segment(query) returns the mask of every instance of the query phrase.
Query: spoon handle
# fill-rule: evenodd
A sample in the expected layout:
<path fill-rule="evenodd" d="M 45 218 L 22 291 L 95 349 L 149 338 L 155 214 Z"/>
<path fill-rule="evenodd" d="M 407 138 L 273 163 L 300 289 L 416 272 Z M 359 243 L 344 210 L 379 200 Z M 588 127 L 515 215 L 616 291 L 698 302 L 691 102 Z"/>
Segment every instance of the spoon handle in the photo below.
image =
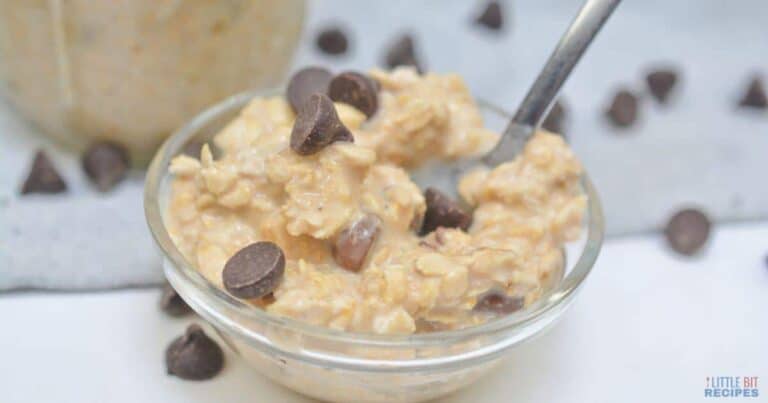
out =
<path fill-rule="evenodd" d="M 561 39 L 516 112 L 505 133 L 505 136 L 516 125 L 524 125 L 533 128 L 539 125 L 559 91 L 562 85 L 591 42 L 621 0 L 587 0 Z"/>

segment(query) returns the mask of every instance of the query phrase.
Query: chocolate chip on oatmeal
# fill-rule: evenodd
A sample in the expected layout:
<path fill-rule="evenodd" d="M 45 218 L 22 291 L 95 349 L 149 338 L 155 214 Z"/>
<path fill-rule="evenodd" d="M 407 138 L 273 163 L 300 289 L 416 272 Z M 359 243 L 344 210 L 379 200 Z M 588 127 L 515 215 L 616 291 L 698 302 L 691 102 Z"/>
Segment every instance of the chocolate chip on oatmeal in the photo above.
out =
<path fill-rule="evenodd" d="M 351 132 L 343 125 L 338 116 L 332 100 L 326 95 L 317 93 L 312 95 L 299 110 L 291 133 L 290 146 L 297 153 L 303 155 L 311 155 L 334 142 L 339 141 L 354 141 Z"/>
<path fill-rule="evenodd" d="M 174 340 L 166 349 L 165 358 L 167 373 L 186 380 L 207 380 L 218 374 L 223 367 L 224 361 L 223 351 L 217 343 L 206 335 L 200 326 L 193 324 L 186 329 L 185 334 Z"/>
<path fill-rule="evenodd" d="M 669 246 L 675 251 L 684 255 L 692 255 L 699 251 L 706 242 L 709 236 L 711 225 L 709 218 L 702 212 L 696 209 L 688 208 L 678 212 L 671 217 L 666 226 L 664 232 Z"/>
<path fill-rule="evenodd" d="M 114 142 L 104 141 L 92 145 L 87 149 L 82 158 L 82 167 L 89 178 L 99 191 L 105 192 L 111 189 L 125 178 L 130 166 L 130 161 L 126 149 L 120 145 Z"/>
<path fill-rule="evenodd" d="M 524 298 L 519 296 L 513 297 L 509 296 L 500 290 L 492 289 L 478 296 L 476 304 L 473 309 L 476 311 L 496 313 L 497 314 L 508 314 L 521 309 L 524 305 Z"/>
<path fill-rule="evenodd" d="M 752 78 L 746 93 L 743 96 L 739 103 L 739 106 L 744 107 L 762 109 L 768 108 L 768 98 L 765 91 L 763 83 L 761 78 L 756 76 Z"/>
<path fill-rule="evenodd" d="M 368 214 L 354 223 L 349 227 L 340 233 L 333 247 L 333 254 L 336 261 L 340 266 L 348 270 L 356 272 L 360 270 L 373 244 L 378 236 L 380 229 L 381 221 L 376 215 Z"/>
<path fill-rule="evenodd" d="M 416 55 L 414 40 L 412 36 L 408 34 L 404 34 L 396 39 L 389 47 L 385 55 L 385 63 L 388 68 L 394 68 L 398 66 L 412 66 L 422 73 L 423 69 Z"/>
<path fill-rule="evenodd" d="M 249 245 L 240 250 L 227 261 L 222 273 L 223 283 L 226 289 L 234 296 L 246 299 L 262 297 L 272 292 L 279 284 L 283 277 L 285 265 L 285 256 L 280 247 L 271 242 L 258 242 Z"/>
<path fill-rule="evenodd" d="M 565 110 L 562 102 L 559 100 L 554 103 L 548 114 L 542 123 L 541 127 L 550 132 L 559 134 L 563 134 L 564 130 Z"/>
<path fill-rule="evenodd" d="M 503 16 L 501 6 L 498 1 L 489 1 L 480 15 L 475 19 L 475 23 L 483 26 L 492 30 L 500 30 L 503 26 Z"/>
<path fill-rule="evenodd" d="M 35 155 L 28 175 L 21 188 L 21 194 L 38 193 L 51 194 L 64 192 L 68 189 L 66 184 L 55 168 L 45 152 L 39 149 Z"/>
<path fill-rule="evenodd" d="M 320 67 L 312 66 L 298 71 L 292 76 L 286 89 L 286 97 L 289 103 L 295 112 L 298 112 L 302 106 L 309 98 L 312 94 L 316 93 L 327 94 L 328 86 L 332 78 L 332 74 L 326 69 Z"/>
<path fill-rule="evenodd" d="M 676 71 L 672 69 L 659 69 L 652 71 L 646 75 L 646 83 L 652 96 L 661 103 L 666 103 L 671 92 L 677 81 L 678 75 Z"/>
<path fill-rule="evenodd" d="M 454 228 L 459 228 L 466 231 L 471 223 L 471 215 L 466 212 L 453 200 L 438 190 L 430 187 L 426 189 L 425 195 L 426 205 L 426 210 L 421 231 L 421 235 L 426 235 L 439 227 Z"/>
<path fill-rule="evenodd" d="M 323 30 L 318 34 L 316 41 L 317 47 L 323 52 L 330 55 L 339 55 L 345 53 L 348 48 L 348 41 L 347 36 L 341 28 L 337 27 L 331 27 Z"/>
<path fill-rule="evenodd" d="M 163 287 L 160 300 L 160 309 L 172 317 L 182 317 L 193 311 L 191 309 L 170 284 L 166 283 Z"/>
<path fill-rule="evenodd" d="M 621 90 L 615 94 L 615 95 L 609 108 L 606 113 L 607 116 L 613 124 L 619 127 L 630 127 L 635 121 L 638 114 L 638 100 L 636 96 L 627 90 Z"/>
<path fill-rule="evenodd" d="M 367 117 L 371 117 L 376 111 L 378 107 L 377 86 L 376 82 L 367 76 L 356 72 L 344 72 L 333 78 L 329 85 L 328 94 L 331 100 L 348 104 L 363 112 Z"/>

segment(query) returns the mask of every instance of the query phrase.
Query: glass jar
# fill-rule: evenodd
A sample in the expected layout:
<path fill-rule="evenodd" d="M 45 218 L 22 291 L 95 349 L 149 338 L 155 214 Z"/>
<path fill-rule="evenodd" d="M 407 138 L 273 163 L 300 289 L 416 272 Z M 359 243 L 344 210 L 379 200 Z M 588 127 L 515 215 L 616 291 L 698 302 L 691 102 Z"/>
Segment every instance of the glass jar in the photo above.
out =
<path fill-rule="evenodd" d="M 86 0 L 1 0 L 0 5 L 0 76 L 7 96 L 23 115 L 42 128 L 44 132 L 72 146 L 83 147 L 96 139 L 110 139 L 127 146 L 135 162 L 145 162 L 164 138 L 184 122 L 206 107 L 244 89 L 274 86 L 281 80 L 297 45 L 304 17 L 305 4 L 303 0 Z"/>
<path fill-rule="evenodd" d="M 238 114 L 253 97 L 277 94 L 252 91 L 234 96 L 200 114 L 170 137 L 157 153 L 148 170 L 145 186 L 145 213 L 150 230 L 163 255 L 165 276 L 182 297 L 212 328 L 233 353 L 272 380 L 298 392 L 324 401 L 366 403 L 418 402 L 436 398 L 468 385 L 496 366 L 510 349 L 545 330 L 563 315 L 592 269 L 601 248 L 604 224 L 599 197 L 585 174 L 581 184 L 588 200 L 587 213 L 582 223 L 582 239 L 567 244 L 564 251 L 566 259 L 563 278 L 538 300 L 524 309 L 498 319 L 465 329 L 408 335 L 384 335 L 344 332 L 273 315 L 237 299 L 210 282 L 185 259 L 170 237 L 164 219 L 172 176 L 168 169 L 171 159 L 194 146 L 206 143 Z M 497 107 L 481 102 L 485 125 L 492 129 L 501 131 L 512 116 Z"/>

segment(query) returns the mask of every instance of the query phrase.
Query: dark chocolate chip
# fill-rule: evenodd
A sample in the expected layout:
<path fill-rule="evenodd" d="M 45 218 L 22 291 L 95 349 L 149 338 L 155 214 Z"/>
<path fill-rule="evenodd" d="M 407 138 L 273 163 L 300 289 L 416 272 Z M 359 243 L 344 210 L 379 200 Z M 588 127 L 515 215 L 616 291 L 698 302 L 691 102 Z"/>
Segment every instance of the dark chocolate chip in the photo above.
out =
<path fill-rule="evenodd" d="M 478 296 L 476 304 L 474 308 L 475 311 L 488 312 L 499 314 L 508 314 L 519 310 L 524 307 L 524 297 L 513 297 L 509 296 L 500 290 L 492 289 Z"/>
<path fill-rule="evenodd" d="M 739 106 L 751 108 L 764 109 L 768 108 L 768 98 L 765 91 L 763 83 L 760 77 L 753 77 L 746 92 L 740 101 Z"/>
<path fill-rule="evenodd" d="M 55 168 L 45 152 L 39 149 L 35 155 L 28 175 L 21 188 L 21 194 L 38 193 L 51 194 L 64 192 L 68 189 L 66 184 Z"/>
<path fill-rule="evenodd" d="M 182 317 L 192 312 L 191 308 L 185 302 L 171 285 L 166 283 L 163 287 L 160 300 L 160 309 L 172 317 Z"/>
<path fill-rule="evenodd" d="M 286 97 L 289 103 L 295 112 L 298 112 L 301 107 L 309 98 L 312 94 L 317 93 L 327 94 L 328 86 L 332 78 L 332 74 L 326 69 L 319 67 L 307 67 L 295 73 L 290 80 L 286 90 Z"/>
<path fill-rule="evenodd" d="M 490 1 L 485 7 L 482 13 L 476 18 L 475 22 L 480 25 L 492 30 L 500 30 L 503 26 L 503 16 L 501 6 L 498 1 Z"/>
<path fill-rule="evenodd" d="M 675 251 L 684 255 L 692 255 L 699 251 L 706 242 L 709 236 L 711 225 L 709 218 L 702 212 L 696 209 L 688 208 L 678 212 L 671 217 L 665 228 L 664 232 L 669 246 Z"/>
<path fill-rule="evenodd" d="M 425 192 L 426 207 L 421 234 L 425 235 L 433 231 L 439 227 L 452 228 L 459 228 L 466 231 L 471 223 L 471 215 L 466 212 L 454 201 L 438 190 L 430 187 Z"/>
<path fill-rule="evenodd" d="M 276 289 L 283 277 L 285 265 L 285 256 L 280 247 L 271 242 L 258 242 L 247 246 L 239 251 L 227 261 L 222 273 L 223 283 L 226 289 L 234 296 L 247 299 L 263 297 Z"/>
<path fill-rule="evenodd" d="M 370 249 L 378 236 L 380 229 L 381 221 L 377 216 L 370 214 L 360 219 L 339 234 L 333 248 L 333 254 L 336 261 L 340 266 L 348 270 L 356 272 L 361 269 Z"/>
<path fill-rule="evenodd" d="M 223 352 L 217 343 L 206 335 L 198 325 L 193 324 L 188 327 L 184 335 L 177 338 L 166 349 L 165 358 L 167 373 L 188 380 L 207 380 L 218 374 L 223 367 L 224 361 Z"/>
<path fill-rule="evenodd" d="M 371 117 L 376 111 L 378 107 L 377 86 L 375 81 L 366 75 L 355 72 L 344 72 L 333 78 L 329 85 L 328 94 L 331 100 L 348 104 L 363 112 L 367 117 Z"/>
<path fill-rule="evenodd" d="M 339 119 L 332 100 L 324 94 L 313 94 L 299 110 L 291 133 L 290 146 L 297 153 L 303 155 L 311 155 L 334 142 L 339 141 L 354 141 L 351 133 Z"/>
<path fill-rule="evenodd" d="M 345 53 L 348 48 L 348 41 L 347 36 L 341 28 L 336 27 L 332 27 L 322 30 L 318 35 L 316 41 L 317 47 L 326 54 L 335 55 L 339 55 Z"/>
<path fill-rule="evenodd" d="M 553 133 L 562 134 L 564 133 L 564 122 L 566 113 L 562 102 L 559 100 L 554 104 L 546 117 L 541 125 L 544 129 Z"/>
<path fill-rule="evenodd" d="M 627 90 L 620 90 L 614 97 L 610 106 L 606 113 L 607 116 L 613 124 L 619 127 L 628 127 L 632 125 L 637 118 L 638 112 L 638 100 L 636 96 Z"/>
<path fill-rule="evenodd" d="M 398 66 L 414 66 L 420 73 L 423 72 L 423 68 L 416 55 L 414 40 L 412 36 L 408 34 L 404 34 L 395 40 L 388 49 L 385 56 L 385 63 L 388 68 L 394 68 Z"/>
<path fill-rule="evenodd" d="M 94 144 L 88 148 L 82 158 L 82 166 L 88 177 L 98 190 L 104 192 L 111 189 L 125 178 L 130 166 L 130 162 L 127 151 L 117 143 L 105 141 Z"/>
<path fill-rule="evenodd" d="M 671 69 L 657 69 L 646 75 L 646 83 L 652 96 L 661 103 L 666 103 L 670 94 L 676 83 L 678 76 L 677 72 Z"/>

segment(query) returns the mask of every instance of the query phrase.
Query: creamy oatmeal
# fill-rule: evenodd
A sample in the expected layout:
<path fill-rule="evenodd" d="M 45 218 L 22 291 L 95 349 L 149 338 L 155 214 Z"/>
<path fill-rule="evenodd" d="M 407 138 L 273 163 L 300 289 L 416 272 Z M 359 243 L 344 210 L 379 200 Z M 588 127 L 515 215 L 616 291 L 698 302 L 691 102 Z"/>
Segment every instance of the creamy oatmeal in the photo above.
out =
<path fill-rule="evenodd" d="M 417 74 L 414 69 L 400 68 L 390 72 L 375 70 L 367 74 L 343 73 L 328 83 L 330 96 L 316 94 L 305 98 L 297 112 L 284 97 L 256 98 L 203 149 L 199 159 L 180 155 L 171 164 L 173 179 L 166 221 L 171 235 L 180 250 L 211 282 L 253 302 L 255 309 L 337 329 L 390 334 L 466 327 L 530 304 L 563 274 L 562 244 L 577 237 L 587 200 L 580 187 L 581 165 L 559 135 L 538 131 L 518 158 L 492 169 L 477 169 L 461 179 L 458 190 L 466 207 L 431 189 L 424 192 L 410 179 L 408 170 L 431 158 L 448 160 L 481 154 L 493 147 L 499 135 L 485 128 L 479 110 L 460 77 L 449 74 Z M 278 268 L 260 277 L 249 276 L 250 267 Z M 220 151 L 214 159 L 211 146 Z"/>

